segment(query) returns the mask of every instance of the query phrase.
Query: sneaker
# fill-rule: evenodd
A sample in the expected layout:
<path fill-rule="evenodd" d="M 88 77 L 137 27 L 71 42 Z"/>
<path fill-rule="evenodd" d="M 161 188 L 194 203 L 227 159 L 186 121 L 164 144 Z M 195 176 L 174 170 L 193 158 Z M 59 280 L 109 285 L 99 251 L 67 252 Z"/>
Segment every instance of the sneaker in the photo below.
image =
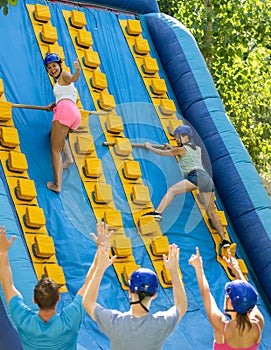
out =
<path fill-rule="evenodd" d="M 231 244 L 228 240 L 224 239 L 223 239 L 221 243 L 222 247 L 225 248 L 229 248 Z"/>
<path fill-rule="evenodd" d="M 163 221 L 162 220 L 162 214 L 155 211 L 151 211 L 153 212 L 149 212 L 142 215 L 143 216 L 153 216 L 157 222 Z"/>

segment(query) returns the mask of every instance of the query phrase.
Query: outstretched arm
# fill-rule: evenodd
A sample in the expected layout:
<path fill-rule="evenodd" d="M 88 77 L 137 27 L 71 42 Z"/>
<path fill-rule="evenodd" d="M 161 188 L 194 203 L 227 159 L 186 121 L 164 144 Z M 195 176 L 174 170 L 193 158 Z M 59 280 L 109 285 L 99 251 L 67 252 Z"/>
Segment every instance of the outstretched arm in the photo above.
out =
<path fill-rule="evenodd" d="M 103 224 L 105 223 L 98 222 L 96 226 L 97 236 L 93 233 L 90 234 L 97 246 L 106 247 L 110 248 L 110 237 L 112 232 L 108 233 L 108 228 Z M 80 288 L 77 294 L 83 296 L 85 292 L 88 285 L 92 278 L 97 265 L 97 251 L 96 253 L 93 262 L 88 271 L 84 285 Z"/>
<path fill-rule="evenodd" d="M 184 286 L 179 273 L 179 251 L 180 251 L 177 245 L 173 243 L 170 247 L 168 259 L 165 255 L 163 257 L 164 263 L 166 267 L 169 271 L 171 276 L 173 288 L 174 300 L 175 305 L 179 312 L 179 321 L 185 313 L 187 309 L 187 300 L 185 291 Z"/>
<path fill-rule="evenodd" d="M 80 74 L 80 65 L 78 59 L 74 62 L 75 73 L 73 75 L 66 71 L 63 71 L 62 76 L 62 77 L 66 82 L 70 84 L 72 82 L 77 82 L 79 78 Z"/>
<path fill-rule="evenodd" d="M 85 309 L 92 319 L 95 320 L 94 312 L 95 308 L 98 304 L 96 302 L 98 295 L 100 284 L 103 276 L 107 268 L 113 263 L 117 256 L 113 256 L 110 260 L 109 256 L 110 246 L 105 244 L 105 245 L 98 244 L 98 249 L 96 255 L 96 260 L 91 268 L 92 272 L 92 275 L 87 284 L 85 292 L 83 298 L 83 305 Z M 106 224 L 101 223 L 99 227 L 100 233 L 102 233 L 106 236 L 108 236 L 108 229 Z"/>
<path fill-rule="evenodd" d="M 16 295 L 21 295 L 15 287 L 13 283 L 12 273 L 9 261 L 8 255 L 8 251 L 16 237 L 14 236 L 9 240 L 8 241 L 6 233 L 6 229 L 3 225 L 0 228 L 0 282 L 2 286 L 6 299 L 7 303 L 9 304 L 12 297 Z"/>
<path fill-rule="evenodd" d="M 168 149 L 163 150 L 159 149 L 156 148 L 152 146 L 150 142 L 146 142 L 144 147 L 159 155 L 164 156 L 177 156 L 175 155 L 184 156 L 186 152 L 186 151 L 184 147 L 172 147 Z"/>
<path fill-rule="evenodd" d="M 206 313 L 214 329 L 220 329 L 223 327 L 223 323 L 224 315 L 219 309 L 217 305 L 215 300 L 210 291 L 209 285 L 205 275 L 203 267 L 202 258 L 200 254 L 198 246 L 196 249 L 196 254 L 192 254 L 189 260 L 189 264 L 194 267 L 199 287 L 202 297 Z"/>

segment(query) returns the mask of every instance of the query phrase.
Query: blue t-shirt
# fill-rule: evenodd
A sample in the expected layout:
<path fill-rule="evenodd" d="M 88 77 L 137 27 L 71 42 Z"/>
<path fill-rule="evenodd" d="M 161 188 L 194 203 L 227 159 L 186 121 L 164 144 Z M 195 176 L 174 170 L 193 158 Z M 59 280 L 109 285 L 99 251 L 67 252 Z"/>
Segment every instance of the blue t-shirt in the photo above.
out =
<path fill-rule="evenodd" d="M 10 308 L 11 316 L 19 334 L 22 344 L 24 350 L 76 350 L 77 344 L 77 338 L 79 329 L 85 315 L 85 312 L 82 305 L 82 296 L 77 295 L 72 303 L 63 308 L 61 312 L 55 315 L 47 322 L 42 320 L 36 311 L 34 311 L 24 303 L 22 297 L 18 296 L 14 296 L 10 301 Z"/>
<path fill-rule="evenodd" d="M 104 308 L 98 304 L 94 311 L 95 319 L 100 330 L 102 332 L 109 338 L 110 342 L 111 350 L 160 350 L 167 337 L 172 333 L 179 319 L 179 312 L 175 306 L 166 311 L 161 311 L 154 314 L 149 314 L 139 318 L 134 317 L 130 312 L 125 312 L 123 313 L 119 311 Z"/>

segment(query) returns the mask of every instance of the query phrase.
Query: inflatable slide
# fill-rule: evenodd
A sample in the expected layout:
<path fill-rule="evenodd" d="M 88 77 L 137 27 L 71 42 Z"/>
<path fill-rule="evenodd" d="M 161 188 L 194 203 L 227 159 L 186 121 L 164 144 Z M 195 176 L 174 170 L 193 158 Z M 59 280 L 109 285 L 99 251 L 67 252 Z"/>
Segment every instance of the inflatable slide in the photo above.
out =
<path fill-rule="evenodd" d="M 247 279 L 255 285 L 260 295 L 258 305 L 265 317 L 265 322 L 261 350 L 271 349 L 271 202 L 252 163 L 248 154 L 228 118 L 203 58 L 192 35 L 180 22 L 160 12 L 156 1 L 145 0 L 47 1 L 22 0 L 5 15 L 0 13 L 0 224 L 6 226 L 8 235 L 17 237 L 9 253 L 15 286 L 24 296 L 27 303 L 33 308 L 33 289 L 38 279 L 48 275 L 59 284 L 61 292 L 59 309 L 71 301 L 82 284 L 97 248 L 88 233 L 95 232 L 96 221 L 104 220 L 113 230 L 111 252 L 119 257 L 106 273 L 102 282 L 98 302 L 105 306 L 123 311 L 130 309 L 127 285 L 130 273 L 139 266 L 152 268 L 159 276 L 158 298 L 152 304 L 151 312 L 169 308 L 173 302 L 170 276 L 163 264 L 162 255 L 167 253 L 169 244 L 176 242 L 181 249 L 180 270 L 188 296 L 188 311 L 166 343 L 164 349 L 208 350 L 212 347 L 213 334 L 204 310 L 193 268 L 188 265 L 188 259 L 198 245 L 203 256 L 206 273 L 212 292 L 222 309 L 224 297 L 222 291 L 225 283 L 234 278 L 223 262 L 219 238 L 205 212 L 198 193 L 191 193 L 177 197 L 163 214 L 163 221 L 159 224 L 153 218 L 141 216 L 157 206 L 167 188 L 181 179 L 182 175 L 175 157 L 160 157 L 141 147 L 147 141 L 159 145 L 170 144 L 174 146 L 173 130 L 179 125 L 190 124 L 195 132 L 194 142 L 203 147 L 205 168 L 212 174 L 216 188 L 216 210 L 222 221 L 227 238 L 232 242 L 231 249 Z M 75 163 L 63 171 L 63 188 L 59 194 L 48 190 L 45 184 L 53 179 L 50 146 L 51 112 L 19 106 L 46 106 L 54 101 L 53 84 L 44 67 L 43 59 L 47 53 L 56 53 L 61 57 L 64 67 L 73 71 L 73 62 L 78 58 L 82 72 L 77 83 L 77 103 L 82 115 L 82 124 L 68 137 Z M 21 350 L 20 340 L 12 324 L 3 292 L 0 288 L 0 350 Z M 109 341 L 87 315 L 78 336 L 78 350 L 110 349 Z"/>

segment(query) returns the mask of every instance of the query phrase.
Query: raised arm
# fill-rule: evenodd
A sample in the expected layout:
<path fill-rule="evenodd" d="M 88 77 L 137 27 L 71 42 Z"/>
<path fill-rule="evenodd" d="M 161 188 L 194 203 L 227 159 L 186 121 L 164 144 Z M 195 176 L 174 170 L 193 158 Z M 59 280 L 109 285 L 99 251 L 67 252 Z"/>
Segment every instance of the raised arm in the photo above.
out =
<path fill-rule="evenodd" d="M 83 298 L 83 305 L 85 309 L 92 319 L 95 320 L 94 311 L 96 306 L 98 305 L 96 301 L 98 296 L 99 289 L 102 278 L 107 268 L 113 263 L 117 256 L 113 256 L 110 260 L 109 254 L 110 248 L 110 244 L 99 244 L 98 249 L 96 255 L 96 260 L 93 264 L 93 269 L 91 266 L 92 275 L 87 284 L 85 292 Z M 98 229 L 100 233 L 108 237 L 108 229 L 106 224 L 101 223 Z"/>
<path fill-rule="evenodd" d="M 164 263 L 166 267 L 169 271 L 171 276 L 173 288 L 174 302 L 179 312 L 179 321 L 185 313 L 187 309 L 187 300 L 185 291 L 183 283 L 180 276 L 179 269 L 179 251 L 180 251 L 177 245 L 173 243 L 170 247 L 169 254 L 167 258 L 165 255 L 163 257 Z"/>
<path fill-rule="evenodd" d="M 12 297 L 16 295 L 20 295 L 19 291 L 16 289 L 13 282 L 12 273 L 8 256 L 8 251 L 16 237 L 14 235 L 9 241 L 6 234 L 6 229 L 3 225 L 0 228 L 0 282 L 2 286 L 6 299 L 7 303 L 9 304 Z"/>
<path fill-rule="evenodd" d="M 63 71 L 62 76 L 62 77 L 67 83 L 76 82 L 78 81 L 80 74 L 80 65 L 78 59 L 74 62 L 75 73 L 73 75 L 66 71 Z"/>
<path fill-rule="evenodd" d="M 175 155 L 184 156 L 186 152 L 186 151 L 184 147 L 172 147 L 168 149 L 162 150 L 164 149 L 158 149 L 152 146 L 150 142 L 146 142 L 145 144 L 145 148 L 149 150 L 150 150 L 156 154 L 163 156 L 177 156 Z"/>
<path fill-rule="evenodd" d="M 223 326 L 224 315 L 219 309 L 217 305 L 215 300 L 210 291 L 209 285 L 204 272 L 202 258 L 199 251 L 198 246 L 196 249 L 196 254 L 192 254 L 189 260 L 189 264 L 194 267 L 196 274 L 197 280 L 202 297 L 207 316 L 211 323 L 214 329 L 219 329 L 220 331 Z"/>
<path fill-rule="evenodd" d="M 110 237 L 112 232 L 108 233 L 108 229 L 103 223 L 99 222 L 98 224 L 97 222 L 96 228 L 97 236 L 93 233 L 90 234 L 92 238 L 98 247 L 100 246 L 105 247 L 110 247 Z M 80 288 L 77 294 L 83 296 L 85 292 L 87 287 L 93 276 L 97 263 L 97 251 L 96 253 L 93 262 L 88 271 L 84 285 Z"/>

